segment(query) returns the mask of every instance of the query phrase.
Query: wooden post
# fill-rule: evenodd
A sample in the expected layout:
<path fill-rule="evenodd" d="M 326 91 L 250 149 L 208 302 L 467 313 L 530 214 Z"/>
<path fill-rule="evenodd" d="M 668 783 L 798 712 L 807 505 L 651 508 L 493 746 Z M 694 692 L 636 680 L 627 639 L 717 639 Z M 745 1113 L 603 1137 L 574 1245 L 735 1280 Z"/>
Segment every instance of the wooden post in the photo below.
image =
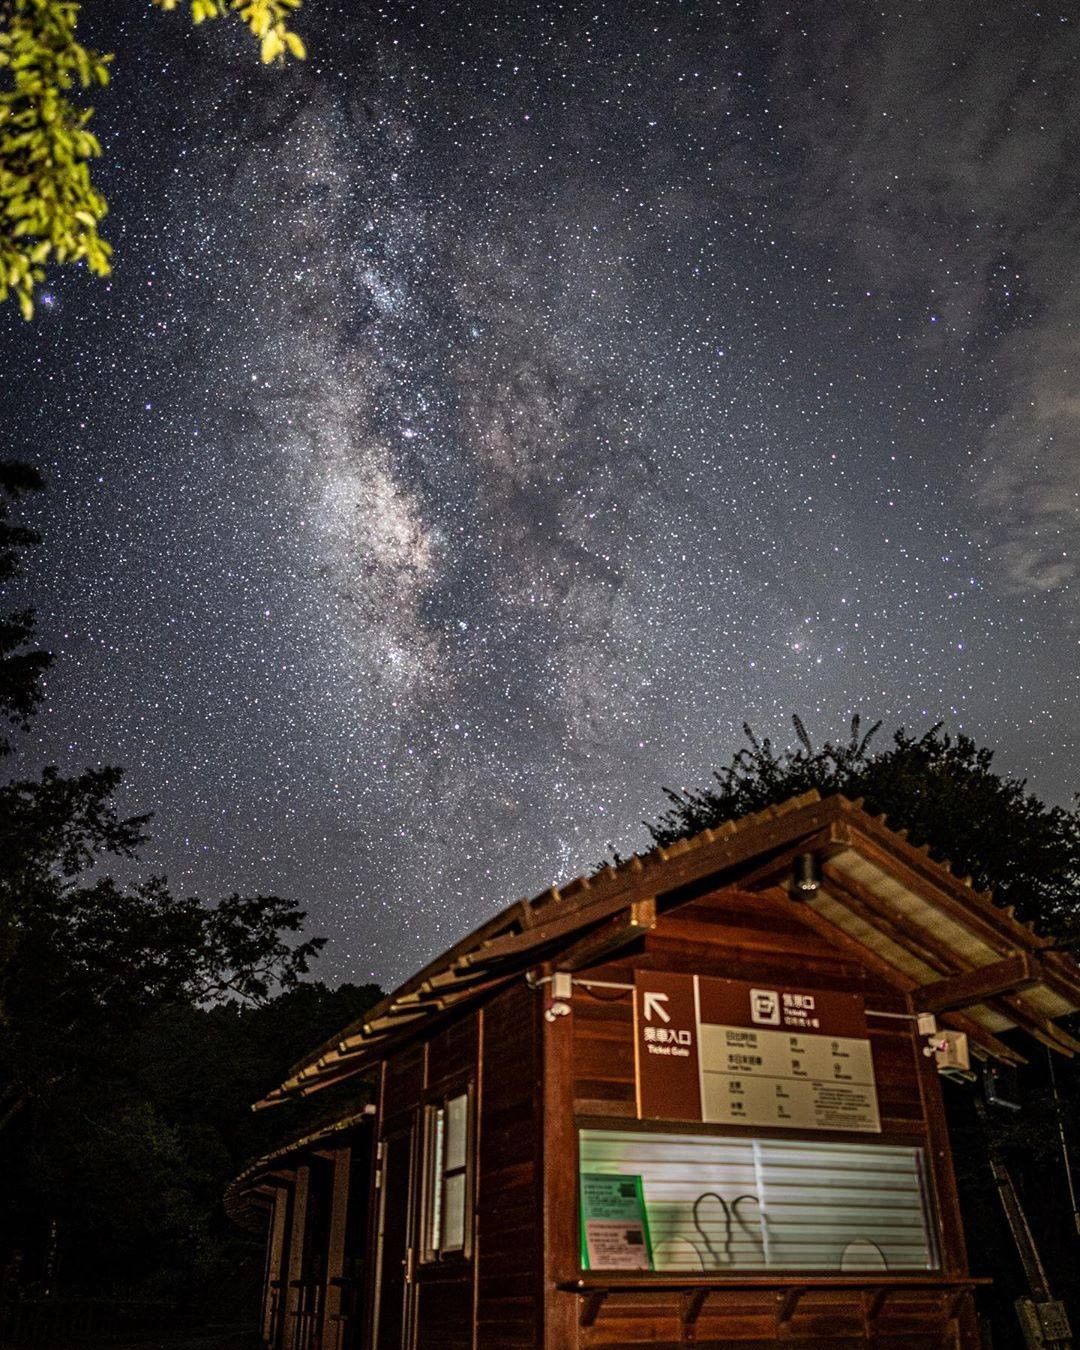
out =
<path fill-rule="evenodd" d="M 968 1265 L 962 1218 L 951 1155 L 950 1144 L 939 1073 L 933 1058 L 923 1055 L 921 1041 L 910 1022 L 913 1054 L 921 1099 L 923 1117 L 927 1131 L 927 1163 L 933 1181 L 940 1226 L 942 1272 L 948 1276 L 959 1279 L 967 1273 Z"/>
<path fill-rule="evenodd" d="M 272 1345 L 274 1336 L 275 1283 L 282 1278 L 282 1264 L 289 1204 L 289 1188 L 282 1184 L 275 1192 L 267 1239 L 267 1255 L 262 1304 L 262 1333 L 263 1343 L 268 1346 Z"/>
<path fill-rule="evenodd" d="M 310 1185 L 310 1166 L 305 1164 L 297 1167 L 294 1187 L 292 1219 L 290 1231 L 284 1307 L 285 1313 L 283 1324 L 283 1345 L 290 1346 L 295 1344 L 299 1318 L 304 1259 L 304 1243 Z"/>
<path fill-rule="evenodd" d="M 485 1151 L 485 1137 L 481 1129 L 483 1113 L 485 1011 L 482 1004 L 475 1014 L 475 1028 L 476 1032 L 474 1072 L 473 1133 L 470 1145 L 473 1154 L 472 1187 L 467 1199 L 472 1215 L 472 1248 L 471 1331 L 469 1350 L 477 1350 L 479 1342 L 480 1282 L 480 1244 L 484 1239 L 479 1220 L 479 1204 L 482 1164 Z"/>
<path fill-rule="evenodd" d="M 344 1277 L 346 1232 L 351 1158 L 351 1147 L 336 1148 L 329 1156 L 332 1171 L 331 1190 L 331 1208 L 326 1269 L 326 1281 L 323 1304 L 322 1350 L 340 1350 L 343 1328 L 341 1319 L 342 1303 L 342 1286 L 339 1281 Z"/>
<path fill-rule="evenodd" d="M 558 1288 L 560 1283 L 576 1276 L 578 1259 L 575 1221 L 577 1210 L 577 1147 L 574 1119 L 573 1013 L 548 1020 L 544 1014 L 549 998 L 544 993 L 536 998 L 534 1016 L 540 1019 L 542 1052 L 543 1102 L 540 1124 L 540 1148 L 543 1165 L 542 1185 L 543 1231 L 543 1350 L 570 1350 L 578 1344 L 577 1298 Z M 550 964 L 542 969 L 545 976 L 553 973 Z"/>

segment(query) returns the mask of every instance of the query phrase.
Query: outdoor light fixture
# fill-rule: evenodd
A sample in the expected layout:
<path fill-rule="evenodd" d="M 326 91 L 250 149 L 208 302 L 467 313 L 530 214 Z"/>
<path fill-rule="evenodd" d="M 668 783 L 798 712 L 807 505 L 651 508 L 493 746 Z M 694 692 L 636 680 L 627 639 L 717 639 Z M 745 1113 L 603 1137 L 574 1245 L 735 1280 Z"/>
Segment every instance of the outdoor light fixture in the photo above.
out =
<path fill-rule="evenodd" d="M 801 853 L 795 858 L 791 889 L 794 898 L 808 900 L 812 899 L 819 889 L 820 879 L 816 856 L 811 853 Z"/>

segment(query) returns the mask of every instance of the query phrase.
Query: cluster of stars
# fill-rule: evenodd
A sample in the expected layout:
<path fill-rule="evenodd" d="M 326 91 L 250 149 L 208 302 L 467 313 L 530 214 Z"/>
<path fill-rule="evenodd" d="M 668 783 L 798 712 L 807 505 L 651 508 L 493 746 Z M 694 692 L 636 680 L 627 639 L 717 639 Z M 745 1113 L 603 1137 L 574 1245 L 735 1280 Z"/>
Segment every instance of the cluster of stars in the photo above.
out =
<path fill-rule="evenodd" d="M 49 477 L 33 601 L 58 660 L 26 759 L 125 765 L 125 803 L 157 813 L 144 864 L 205 895 L 252 888 L 296 895 L 331 942 L 325 976 L 396 981 L 504 902 L 644 842 L 639 822 L 662 811 L 661 786 L 698 785 L 740 745 L 742 723 L 782 739 L 794 711 L 821 737 L 840 734 L 853 711 L 915 729 L 943 717 L 990 743 L 1053 798 L 1069 795 L 1077 706 L 1073 572 L 1079 533 L 1069 360 L 1077 228 L 1065 201 L 1076 94 L 1048 121 L 1041 89 L 1061 89 L 1072 35 L 1048 15 L 1022 38 L 1037 83 L 1017 94 L 1010 26 L 983 33 L 983 7 L 964 2 L 907 51 L 917 20 L 822 3 L 792 10 L 565 4 L 460 12 L 420 3 L 356 8 L 307 0 L 302 27 L 312 61 L 263 72 L 222 24 L 191 31 L 159 14 L 126 15 L 94 41 L 120 52 L 114 84 L 99 104 L 117 269 L 108 285 L 59 273 L 31 330 L 0 315 L 16 443 Z M 1039 123 L 1028 183 L 1006 172 Z M 1052 720 L 1053 748 L 1031 728 Z"/>

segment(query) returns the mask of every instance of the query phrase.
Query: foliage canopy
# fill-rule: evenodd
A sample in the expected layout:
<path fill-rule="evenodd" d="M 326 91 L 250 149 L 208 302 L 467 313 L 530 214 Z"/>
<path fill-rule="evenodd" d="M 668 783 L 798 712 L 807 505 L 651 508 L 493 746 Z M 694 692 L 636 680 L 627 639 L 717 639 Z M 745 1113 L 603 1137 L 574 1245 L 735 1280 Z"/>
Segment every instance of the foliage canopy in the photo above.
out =
<path fill-rule="evenodd" d="M 33 613 L 26 609 L 0 614 L 0 719 L 24 730 L 41 697 L 41 680 L 50 662 L 49 654 L 29 647 L 33 634 Z M 35 532 L 10 520 L 10 507 L 28 492 L 40 489 L 42 481 L 36 471 L 23 464 L 0 463 L 0 584 L 5 584 L 19 575 L 22 552 L 38 542 Z M 10 740 L 0 731 L 0 757 L 11 750 Z"/>
<path fill-rule="evenodd" d="M 134 859 L 150 818 L 122 816 L 114 802 L 121 771 L 105 767 L 70 776 L 48 767 L 40 776 L 0 782 L 0 1165 L 11 1182 L 0 1215 L 0 1267 L 21 1252 L 25 1280 L 51 1270 L 66 1289 L 99 1289 L 115 1281 L 149 1281 L 169 1299 L 235 1265 L 240 1239 L 226 1230 L 220 1203 L 224 1184 L 246 1158 L 271 1146 L 267 1124 L 250 1116 L 248 1107 L 327 1027 L 352 1021 L 381 995 L 374 986 L 328 988 L 303 980 L 323 940 L 302 937 L 304 915 L 293 901 L 272 895 L 228 895 L 215 904 L 173 894 L 162 877 L 122 886 L 103 870 L 109 863 Z M 40 699 L 49 655 L 33 647 L 33 613 L 0 614 L 0 723 L 24 728 Z M 11 518 L 12 507 L 41 480 L 24 466 L 0 464 L 0 581 L 13 579 L 37 535 Z M 0 756 L 11 753 L 10 739 L 1 738 Z"/>
<path fill-rule="evenodd" d="M 747 742 L 714 776 L 714 785 L 702 790 L 664 790 L 669 809 L 647 826 L 654 841 L 661 845 L 813 789 L 862 799 L 871 814 L 884 814 L 893 829 L 906 829 L 915 846 L 928 845 L 935 858 L 949 861 L 957 873 L 970 875 L 976 889 L 992 889 L 997 904 L 1014 907 L 1021 920 L 1037 922 L 1041 930 L 1071 941 L 1080 936 L 1080 812 L 1074 807 L 1048 806 L 1027 790 L 1026 781 L 1000 775 L 993 770 L 993 753 L 965 735 L 950 735 L 939 723 L 919 737 L 897 729 L 888 748 L 872 749 L 879 722 L 863 733 L 855 716 L 848 739 L 815 748 L 798 717 L 794 718 L 798 747 L 780 750 L 744 726 Z"/>
<path fill-rule="evenodd" d="M 79 0 L 8 0 L 0 9 L 0 301 L 14 297 L 26 319 L 33 316 L 35 288 L 44 281 L 46 264 L 82 262 L 99 277 L 110 273 L 112 249 L 98 231 L 107 211 L 107 201 L 90 180 L 90 163 L 101 154 L 101 144 L 89 127 L 94 110 L 78 101 L 84 91 L 107 84 L 112 58 L 85 47 L 76 39 Z M 302 0 L 190 0 L 194 24 L 235 12 L 257 40 L 263 63 L 306 56 L 303 43 L 287 24 Z M 153 0 L 160 9 L 175 10 L 180 0 Z"/>

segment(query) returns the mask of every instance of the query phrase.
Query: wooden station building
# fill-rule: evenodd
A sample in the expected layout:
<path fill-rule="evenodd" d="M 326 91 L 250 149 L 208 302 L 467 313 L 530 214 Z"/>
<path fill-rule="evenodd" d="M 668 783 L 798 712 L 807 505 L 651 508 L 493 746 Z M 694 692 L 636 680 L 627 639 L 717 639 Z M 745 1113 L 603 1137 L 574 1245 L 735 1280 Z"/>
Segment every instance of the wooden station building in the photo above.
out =
<path fill-rule="evenodd" d="M 851 800 L 812 793 L 509 906 L 304 1060 L 259 1108 L 353 1081 L 352 1112 L 250 1166 L 230 1187 L 227 1204 L 236 1218 L 265 1221 L 268 1245 L 262 1334 L 268 1350 L 593 1350 L 638 1347 L 883 1346 L 909 1349 L 978 1346 L 977 1322 L 942 1104 L 939 1062 L 961 1055 L 1020 1063 L 1026 1035 L 1068 1056 L 1080 1046 L 1057 1022 L 1080 1007 L 1080 967 Z"/>

